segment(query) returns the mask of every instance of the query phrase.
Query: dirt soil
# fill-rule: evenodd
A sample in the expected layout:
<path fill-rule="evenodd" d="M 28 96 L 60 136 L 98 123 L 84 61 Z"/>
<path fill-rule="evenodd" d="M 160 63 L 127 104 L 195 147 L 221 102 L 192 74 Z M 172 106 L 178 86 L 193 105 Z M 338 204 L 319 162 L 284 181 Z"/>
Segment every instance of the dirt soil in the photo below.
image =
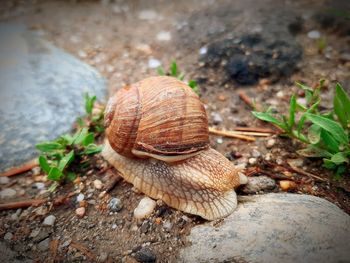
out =
<path fill-rule="evenodd" d="M 350 92 L 350 22 L 328 10 L 350 10 L 348 1 L 246 1 L 185 1 L 3 1 L 0 8 L 0 22 L 22 22 L 44 38 L 96 68 L 108 81 L 110 94 L 126 84 L 157 74 L 156 69 L 149 66 L 150 59 L 157 59 L 167 68 L 173 59 L 186 74 L 186 78 L 198 80 L 202 100 L 206 105 L 210 126 L 229 130 L 238 127 L 251 127 L 274 128 L 253 118 L 250 107 L 238 97 L 239 92 L 243 91 L 258 104 L 266 107 L 271 106 L 278 112 L 286 112 L 290 95 L 298 90 L 294 84 L 296 80 L 314 86 L 321 78 L 325 78 L 327 88 L 322 101 L 326 108 L 331 106 L 334 84 L 339 81 Z M 158 201 L 155 211 L 149 218 L 139 221 L 133 217 L 133 211 L 143 195 L 123 180 L 108 193 L 102 192 L 115 173 L 100 157 L 96 157 L 93 167 L 73 183 L 62 186 L 52 196 L 35 183 L 44 183 L 46 190 L 51 184 L 38 169 L 13 177 L 2 189 L 10 187 L 17 191 L 17 196 L 4 202 L 50 197 L 52 201 L 63 196 L 59 203 L 47 202 L 42 206 L 0 212 L 0 236 L 6 240 L 6 246 L 14 252 L 12 259 L 22 260 L 31 259 L 37 262 L 55 261 L 60 262 L 146 262 L 155 258 L 157 262 L 176 262 L 180 248 L 189 244 L 184 241 L 193 226 L 206 222 L 199 218 L 170 208 Z M 332 174 L 322 167 L 322 161 L 300 157 L 296 152 L 302 145 L 289 139 L 275 136 L 259 138 L 254 142 L 211 136 L 211 146 L 227 156 L 235 164 L 253 170 L 260 169 L 277 180 L 274 192 L 282 191 L 278 183 L 281 178 L 287 178 L 296 182 L 296 187 L 287 191 L 318 196 L 333 202 L 350 215 L 350 178 L 348 173 L 341 180 L 335 180 Z M 209 44 L 228 38 L 241 37 L 248 33 L 258 34 L 269 41 L 281 39 L 292 39 L 302 52 L 302 59 L 295 61 L 295 70 L 289 73 L 260 77 L 256 83 L 243 86 L 230 78 L 225 71 L 226 59 L 221 60 L 219 67 L 209 67 L 201 58 Z M 121 199 L 123 207 L 120 212 L 111 212 L 106 205 L 112 196 Z M 317 29 L 327 45 L 321 49 L 319 40 L 310 38 L 307 33 Z M 291 162 L 301 170 L 319 176 L 320 180 L 288 168 Z M 55 226 L 43 226 L 43 220 L 49 215 L 55 215 Z M 75 209 L 80 206 L 86 207 L 86 214 L 82 218 L 77 216 Z M 103 188 L 98 190 L 92 182 L 97 179 L 102 180 Z M 86 199 L 80 204 L 76 201 L 78 193 L 83 193 Z M 11 257 L 3 252 L 6 261 Z"/>

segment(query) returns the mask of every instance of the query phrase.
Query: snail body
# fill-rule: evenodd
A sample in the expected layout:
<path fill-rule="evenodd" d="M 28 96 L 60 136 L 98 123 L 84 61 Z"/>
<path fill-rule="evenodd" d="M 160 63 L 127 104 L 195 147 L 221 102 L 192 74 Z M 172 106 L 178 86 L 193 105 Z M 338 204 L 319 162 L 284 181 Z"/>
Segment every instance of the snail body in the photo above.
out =
<path fill-rule="evenodd" d="M 153 198 L 162 200 L 170 206 L 185 212 L 198 215 L 206 219 L 211 220 L 224 217 L 233 212 L 237 205 L 237 198 L 234 189 L 246 181 L 246 177 L 228 160 L 221 154 L 209 147 L 208 123 L 204 107 L 195 93 L 184 83 L 174 78 L 168 77 L 151 77 L 121 89 L 110 99 L 106 107 L 105 122 L 107 139 L 102 154 L 105 159 L 119 171 L 125 180 L 133 184 L 137 189 Z"/>

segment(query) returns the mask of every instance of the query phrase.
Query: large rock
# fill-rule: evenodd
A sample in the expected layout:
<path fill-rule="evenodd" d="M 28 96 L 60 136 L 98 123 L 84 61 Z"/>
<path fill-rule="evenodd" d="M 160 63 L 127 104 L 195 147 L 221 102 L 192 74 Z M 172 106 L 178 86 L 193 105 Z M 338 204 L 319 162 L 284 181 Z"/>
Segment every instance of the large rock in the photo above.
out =
<path fill-rule="evenodd" d="M 84 113 L 83 95 L 86 91 L 102 99 L 106 93 L 106 82 L 94 69 L 75 58 L 38 37 L 21 26 L 15 25 L 0 24 L 0 86 L 0 171 L 12 166 L 20 164 L 33 158 L 37 155 L 34 145 L 41 141 L 54 139 L 60 135 L 70 130 L 75 119 Z"/>
<path fill-rule="evenodd" d="M 350 217 L 333 204 L 325 200 L 313 196 L 290 194 L 269 194 L 265 195 L 246 197 L 240 203 L 236 211 L 217 226 L 210 223 L 193 228 L 188 239 L 192 244 L 181 251 L 181 258 L 183 262 L 276 262 L 314 262 L 318 263 L 325 262 L 350 262 Z"/>

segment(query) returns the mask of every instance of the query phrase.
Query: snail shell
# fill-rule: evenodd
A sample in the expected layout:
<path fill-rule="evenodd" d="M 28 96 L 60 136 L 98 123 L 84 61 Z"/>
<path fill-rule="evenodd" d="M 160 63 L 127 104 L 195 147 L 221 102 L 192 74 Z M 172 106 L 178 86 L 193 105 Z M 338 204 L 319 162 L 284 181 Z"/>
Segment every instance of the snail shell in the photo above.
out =
<path fill-rule="evenodd" d="M 208 148 L 209 142 L 207 116 L 203 105 L 196 94 L 183 82 L 171 77 L 151 77 L 126 87 L 119 90 L 109 101 L 106 108 L 105 123 L 107 137 L 112 148 L 120 154 L 127 157 L 152 157 L 156 159 L 172 162 L 182 160 L 194 155 L 199 151 Z"/>
<path fill-rule="evenodd" d="M 209 147 L 208 124 L 206 113 L 203 105 L 196 94 L 184 83 L 174 78 L 168 77 L 151 77 L 121 89 L 110 99 L 106 108 L 105 121 L 107 139 L 102 153 L 103 157 L 119 171 L 125 180 L 133 184 L 137 189 L 153 198 L 162 200 L 171 207 L 212 220 L 226 216 L 233 212 L 237 205 L 237 199 L 234 189 L 247 181 L 246 177 L 229 161 L 222 155 Z"/>

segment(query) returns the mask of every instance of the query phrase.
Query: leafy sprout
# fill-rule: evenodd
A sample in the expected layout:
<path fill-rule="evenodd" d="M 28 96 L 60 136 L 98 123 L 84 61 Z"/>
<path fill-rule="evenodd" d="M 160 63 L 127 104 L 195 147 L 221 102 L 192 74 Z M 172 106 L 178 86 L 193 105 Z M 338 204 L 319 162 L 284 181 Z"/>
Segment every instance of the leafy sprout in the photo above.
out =
<path fill-rule="evenodd" d="M 164 68 L 160 67 L 157 69 L 158 75 L 163 76 L 171 76 L 183 81 L 185 77 L 185 73 L 180 71 L 179 71 L 177 63 L 174 61 L 173 61 L 170 66 L 167 72 L 166 70 L 165 72 Z M 194 80 L 189 80 L 188 82 L 188 86 L 190 86 L 195 93 L 199 94 L 199 89 L 196 81 Z"/>
<path fill-rule="evenodd" d="M 333 101 L 333 109 L 327 112 L 323 112 L 319 108 L 321 100 L 321 94 L 325 80 L 321 80 L 318 86 L 314 88 L 309 87 L 301 83 L 297 83 L 298 87 L 305 91 L 306 105 L 299 104 L 295 94 L 291 96 L 288 115 L 281 115 L 277 116 L 270 111 L 261 112 L 253 111 L 252 114 L 258 119 L 272 123 L 281 129 L 286 136 L 301 141 L 308 146 L 304 149 L 297 151 L 300 155 L 308 157 L 314 157 L 323 158 L 324 167 L 328 169 L 334 170 L 337 176 L 344 174 L 349 169 L 350 155 L 350 100 L 349 96 L 345 91 L 340 84 L 336 84 L 334 100 Z"/>
<path fill-rule="evenodd" d="M 80 162 L 87 158 L 86 157 L 100 152 L 103 148 L 94 143 L 96 137 L 100 136 L 101 131 L 100 125 L 103 129 L 102 120 L 103 122 L 103 108 L 100 112 L 94 113 L 94 109 L 96 98 L 96 96 L 89 97 L 89 94 L 84 94 L 86 117 L 77 119 L 78 129 L 74 134 L 67 133 L 52 141 L 41 142 L 36 145 L 36 147 L 41 153 L 38 159 L 41 169 L 47 174 L 47 178 L 55 182 L 50 189 L 52 192 L 57 187 L 59 182 L 65 179 L 71 180 L 75 180 L 79 167 Z"/>

